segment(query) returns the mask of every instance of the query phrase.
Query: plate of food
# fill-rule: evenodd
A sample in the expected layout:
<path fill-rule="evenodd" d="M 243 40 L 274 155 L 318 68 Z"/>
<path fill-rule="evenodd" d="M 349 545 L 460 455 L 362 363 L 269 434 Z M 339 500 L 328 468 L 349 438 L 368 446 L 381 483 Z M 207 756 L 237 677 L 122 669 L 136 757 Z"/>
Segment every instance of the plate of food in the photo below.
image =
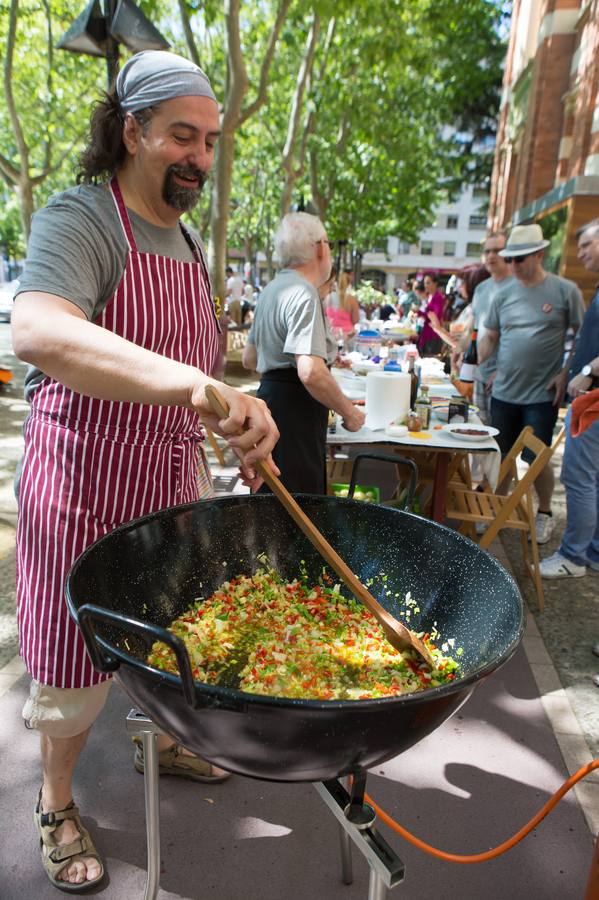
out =
<path fill-rule="evenodd" d="M 496 428 L 477 423 L 456 423 L 444 425 L 442 431 L 459 440 L 470 442 L 483 442 L 499 434 L 499 430 Z"/>
<path fill-rule="evenodd" d="M 352 368 L 353 372 L 357 375 L 366 375 L 369 371 L 373 371 L 381 369 L 380 363 L 367 359 L 352 364 Z"/>

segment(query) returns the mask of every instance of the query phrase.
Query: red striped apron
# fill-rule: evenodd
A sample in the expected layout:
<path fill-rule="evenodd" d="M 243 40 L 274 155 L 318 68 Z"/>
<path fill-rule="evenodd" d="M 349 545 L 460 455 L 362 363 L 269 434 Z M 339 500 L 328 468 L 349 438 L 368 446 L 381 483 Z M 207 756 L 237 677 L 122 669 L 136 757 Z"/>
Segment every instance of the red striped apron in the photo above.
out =
<path fill-rule="evenodd" d="M 17 531 L 17 609 L 21 655 L 31 676 L 41 683 L 64 688 L 88 687 L 107 678 L 93 669 L 82 639 L 68 613 L 64 596 L 64 581 L 71 564 L 86 547 L 120 524 L 168 506 L 192 501 L 207 493 L 198 482 L 198 471 L 206 483 L 200 441 L 204 439 L 195 412 L 182 408 L 100 400 L 86 397 L 45 376 L 33 395 L 30 414 L 25 425 L 25 450 L 19 492 L 19 515 Z M 217 357 L 219 328 L 211 298 L 209 281 L 202 255 L 183 225 L 181 229 L 193 252 L 195 262 L 185 262 L 137 251 L 129 217 L 115 178 L 110 186 L 129 249 L 124 275 L 111 299 L 94 323 L 142 347 L 210 373 Z"/>

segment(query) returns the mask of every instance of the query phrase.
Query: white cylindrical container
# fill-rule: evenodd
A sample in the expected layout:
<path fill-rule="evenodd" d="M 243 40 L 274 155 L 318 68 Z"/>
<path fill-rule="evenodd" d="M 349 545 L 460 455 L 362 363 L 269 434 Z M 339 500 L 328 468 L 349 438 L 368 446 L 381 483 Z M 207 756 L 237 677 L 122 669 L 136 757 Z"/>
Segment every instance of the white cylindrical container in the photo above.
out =
<path fill-rule="evenodd" d="M 386 428 L 393 421 L 406 415 L 409 411 L 411 378 L 407 373 L 399 372 L 372 371 L 367 374 L 366 383 L 366 398 L 365 402 L 366 414 L 366 426 L 373 430 Z"/>

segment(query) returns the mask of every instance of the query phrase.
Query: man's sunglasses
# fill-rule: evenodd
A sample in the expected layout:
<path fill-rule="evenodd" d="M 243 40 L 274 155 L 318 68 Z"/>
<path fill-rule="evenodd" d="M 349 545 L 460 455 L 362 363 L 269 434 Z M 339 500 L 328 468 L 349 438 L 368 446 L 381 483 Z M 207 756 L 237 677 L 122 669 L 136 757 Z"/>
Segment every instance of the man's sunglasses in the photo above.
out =
<path fill-rule="evenodd" d="M 534 251 L 529 253 L 517 256 L 504 256 L 503 258 L 508 264 L 521 262 L 533 255 L 539 251 Z"/>

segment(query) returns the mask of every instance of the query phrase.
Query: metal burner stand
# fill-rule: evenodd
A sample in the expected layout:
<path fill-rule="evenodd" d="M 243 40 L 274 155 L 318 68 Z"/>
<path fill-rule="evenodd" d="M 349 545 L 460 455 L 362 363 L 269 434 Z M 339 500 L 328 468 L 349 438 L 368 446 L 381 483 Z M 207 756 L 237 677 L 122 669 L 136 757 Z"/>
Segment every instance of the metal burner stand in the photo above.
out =
<path fill-rule="evenodd" d="M 376 816 L 374 810 L 364 802 L 366 772 L 362 771 L 353 777 L 350 794 L 338 779 L 315 783 L 314 787 L 339 822 L 342 879 L 344 884 L 351 884 L 353 879 L 351 849 L 351 840 L 367 860 L 370 870 L 368 900 L 385 900 L 387 890 L 396 887 L 404 878 L 405 867 L 402 861 L 373 826 Z M 127 732 L 142 740 L 144 755 L 144 778 L 148 866 L 144 900 L 156 900 L 159 889 L 160 863 L 160 822 L 158 756 L 155 736 L 165 733 L 150 718 L 139 710 L 134 709 L 129 712 L 126 721 Z"/>

